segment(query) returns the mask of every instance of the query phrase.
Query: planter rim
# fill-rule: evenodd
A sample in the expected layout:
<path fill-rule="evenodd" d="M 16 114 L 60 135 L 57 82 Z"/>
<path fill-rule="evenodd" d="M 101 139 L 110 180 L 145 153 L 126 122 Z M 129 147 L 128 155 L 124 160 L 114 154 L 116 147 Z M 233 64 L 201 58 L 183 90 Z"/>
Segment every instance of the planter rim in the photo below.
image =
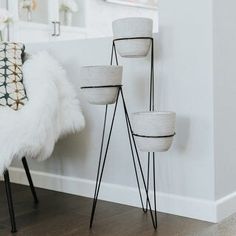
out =
<path fill-rule="evenodd" d="M 146 17 L 123 17 L 125 18 L 120 18 L 113 21 L 112 24 L 113 24 L 120 21 L 127 20 L 147 20 L 151 22 L 152 22 L 154 21 L 150 18 Z"/>
<path fill-rule="evenodd" d="M 145 135 L 133 133 L 134 136 L 141 138 L 150 138 L 154 139 L 157 138 L 161 139 L 166 138 L 172 138 L 176 135 L 175 131 L 173 134 L 163 135 L 154 135 L 156 136 L 150 135 Z"/>
<path fill-rule="evenodd" d="M 82 68 L 123 68 L 123 66 L 117 65 L 86 65 L 84 66 L 80 67 Z"/>
<path fill-rule="evenodd" d="M 144 111 L 142 112 L 137 112 L 131 114 L 133 115 L 176 115 L 176 113 L 172 111 Z"/>
<path fill-rule="evenodd" d="M 83 89 L 92 89 L 107 88 L 118 88 L 122 87 L 122 84 L 118 84 L 120 85 L 99 85 L 95 86 L 97 85 L 93 86 L 83 86 L 79 88 Z"/>

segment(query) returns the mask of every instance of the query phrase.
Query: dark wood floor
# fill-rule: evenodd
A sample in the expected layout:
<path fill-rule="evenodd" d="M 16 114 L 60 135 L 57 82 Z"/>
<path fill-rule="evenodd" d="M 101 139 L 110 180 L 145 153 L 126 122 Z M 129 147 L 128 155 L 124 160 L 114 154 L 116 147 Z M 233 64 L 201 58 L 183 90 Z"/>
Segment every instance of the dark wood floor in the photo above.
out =
<path fill-rule="evenodd" d="M 36 208 L 33 203 L 31 193 L 28 187 L 12 184 L 12 188 L 14 201 L 18 232 L 14 235 L 21 236 L 73 236 L 77 235 L 82 236 L 162 236 L 228 236 L 236 236 L 236 217 L 233 217 L 219 225 L 215 225 L 208 223 L 176 216 L 165 214 L 158 214 L 158 230 L 155 232 L 152 227 L 150 220 L 140 209 L 102 201 L 99 201 L 93 229 L 89 231 L 89 220 L 92 201 L 91 199 L 40 189 L 36 189 L 40 200 L 40 204 Z M 11 235 L 9 217 L 3 183 L 1 181 L 0 186 L 0 236 Z"/>

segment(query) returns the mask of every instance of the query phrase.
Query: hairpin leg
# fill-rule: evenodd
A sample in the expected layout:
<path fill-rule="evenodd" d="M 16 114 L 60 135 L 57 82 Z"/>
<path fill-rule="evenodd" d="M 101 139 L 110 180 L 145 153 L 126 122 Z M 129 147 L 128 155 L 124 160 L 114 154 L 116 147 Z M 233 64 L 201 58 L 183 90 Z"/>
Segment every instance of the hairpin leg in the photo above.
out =
<path fill-rule="evenodd" d="M 149 187 L 150 177 L 150 152 L 148 152 L 148 161 L 147 166 L 148 164 L 147 171 L 147 177 L 146 181 L 147 185 L 147 191 L 149 191 Z M 148 210 L 148 201 L 146 197 L 146 205 L 145 212 L 149 211 Z"/>
<path fill-rule="evenodd" d="M 37 204 L 39 202 L 37 196 L 35 188 L 33 184 L 33 183 L 29 169 L 27 161 L 25 157 L 23 157 L 22 160 L 23 165 L 26 173 L 27 177 L 30 187 L 32 194 L 33 195 L 35 204 Z"/>
<path fill-rule="evenodd" d="M 149 195 L 149 191 L 148 186 L 145 180 L 144 174 L 142 166 L 138 152 L 136 143 L 134 137 L 133 133 L 129 116 L 123 93 L 122 89 L 121 91 L 121 95 L 123 103 L 124 110 L 126 118 L 126 122 L 129 136 L 131 150 L 132 150 L 133 161 L 134 161 L 135 172 L 137 172 L 136 167 L 137 169 L 135 162 L 136 164 L 135 158 L 134 160 L 133 150 L 135 150 L 135 155 L 136 153 L 137 160 L 143 183 L 146 195 L 146 199 L 148 207 L 145 210 L 144 208 L 144 212 L 146 212 L 149 206 L 149 209 L 151 216 L 152 221 L 154 229 L 157 229 L 157 217 L 156 198 L 156 193 L 154 193 L 154 214 L 153 212 Z M 154 191 L 156 191 L 155 172 L 155 153 L 153 153 L 153 179 Z M 142 195 L 140 195 L 142 203 Z M 151 156 L 150 153 L 149 156 Z M 138 186 L 140 189 L 139 185 Z"/>
<path fill-rule="evenodd" d="M 106 161 L 107 157 L 108 150 L 110 142 L 110 140 L 113 128 L 117 107 L 120 91 L 121 88 L 118 88 L 118 93 L 117 97 L 113 114 L 110 128 L 107 142 L 103 159 L 103 162 L 102 159 L 103 147 L 105 131 L 106 126 L 107 112 L 107 105 L 106 108 L 105 113 L 103 130 L 101 146 L 97 174 L 95 189 L 93 203 L 90 221 L 90 228 L 92 228 L 94 218 L 97 202 L 98 197 L 102 179 Z"/>
<path fill-rule="evenodd" d="M 14 210 L 12 197 L 11 186 L 9 174 L 8 170 L 7 169 L 4 173 L 4 178 L 6 193 L 8 205 L 10 217 L 11 223 L 11 232 L 13 233 L 17 232 L 15 219 L 15 215 Z"/>
<path fill-rule="evenodd" d="M 135 160 L 135 150 L 134 150 L 132 142 L 132 132 L 129 125 L 129 118 L 127 112 L 127 110 L 124 98 L 123 91 L 121 88 L 121 95 L 123 103 L 123 107 L 124 109 L 126 122 L 128 135 L 130 146 L 132 158 L 134 167 L 135 175 L 137 183 L 140 199 L 142 208 L 144 213 L 148 212 L 146 208 L 144 208 L 144 204 L 142 195 L 140 183 L 139 178 L 137 167 L 137 164 Z M 136 153 L 137 156 L 139 154 L 137 153 Z M 135 143 L 134 145 L 136 145 Z"/>
<path fill-rule="evenodd" d="M 155 169 L 156 171 L 155 160 L 155 154 L 153 151 L 152 155 L 153 153 L 153 184 L 154 200 L 154 215 L 155 219 L 154 220 L 154 227 L 156 230 L 157 226 L 157 207 L 156 192 L 156 176 Z"/>
<path fill-rule="evenodd" d="M 144 173 L 137 148 L 136 143 L 132 129 L 131 124 L 122 89 L 121 88 L 121 93 L 125 115 L 127 127 L 128 134 L 133 161 L 137 183 L 143 210 L 146 213 L 149 209 L 154 229 L 157 229 L 157 215 L 156 196 L 155 163 L 155 153 L 148 152 L 148 162 L 147 177 L 145 181 Z M 150 56 L 151 54 L 150 82 L 149 111 L 154 111 L 155 107 L 154 100 L 155 102 L 155 98 L 154 91 L 155 93 L 154 84 L 154 43 L 152 37 L 136 37 L 132 38 L 121 38 L 113 40 L 110 64 L 113 65 L 113 57 L 115 57 L 115 62 L 118 66 L 118 60 L 115 42 L 118 41 L 123 40 L 144 39 L 151 40 L 151 51 Z M 153 180 L 154 200 L 154 212 L 153 212 L 149 196 L 150 175 L 151 156 L 152 153 L 153 174 Z M 146 197 L 145 209 L 144 206 L 141 189 L 140 187 L 139 176 L 137 169 L 137 165 L 138 166 L 141 174 L 141 178 L 145 189 Z M 135 161 L 135 154 L 137 158 Z"/>

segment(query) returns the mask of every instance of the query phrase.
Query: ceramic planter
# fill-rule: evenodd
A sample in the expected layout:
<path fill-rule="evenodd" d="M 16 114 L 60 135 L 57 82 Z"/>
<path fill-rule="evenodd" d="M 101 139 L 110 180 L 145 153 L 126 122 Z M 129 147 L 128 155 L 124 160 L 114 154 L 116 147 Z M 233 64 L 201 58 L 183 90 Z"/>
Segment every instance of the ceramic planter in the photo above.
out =
<path fill-rule="evenodd" d="M 175 126 L 176 114 L 173 112 L 168 112 L 138 112 L 132 114 L 132 119 L 133 131 L 136 136 L 135 138 L 138 146 L 141 151 L 152 152 L 163 152 L 168 150 L 171 146 L 173 140 L 173 136 L 172 136 L 175 132 Z M 162 137 L 164 136 L 170 136 L 168 137 Z"/>
<path fill-rule="evenodd" d="M 112 22 L 113 33 L 114 39 L 124 38 L 141 37 L 152 37 L 153 27 L 153 22 L 152 20 L 148 18 L 131 17 L 129 18 L 125 18 L 116 20 Z M 118 52 L 120 56 L 125 57 L 143 57 L 147 56 L 148 53 L 150 48 L 151 42 L 151 40 L 145 39 L 136 39 L 132 40 L 128 40 L 116 41 L 115 45 Z"/>
<path fill-rule="evenodd" d="M 121 85 L 123 68 L 122 66 L 85 66 L 87 67 L 82 67 L 81 72 L 81 85 L 82 91 L 88 102 L 92 104 L 102 105 L 111 104 L 115 103 L 117 97 L 118 91 L 118 87 L 98 87 L 101 86 L 112 86 Z"/>

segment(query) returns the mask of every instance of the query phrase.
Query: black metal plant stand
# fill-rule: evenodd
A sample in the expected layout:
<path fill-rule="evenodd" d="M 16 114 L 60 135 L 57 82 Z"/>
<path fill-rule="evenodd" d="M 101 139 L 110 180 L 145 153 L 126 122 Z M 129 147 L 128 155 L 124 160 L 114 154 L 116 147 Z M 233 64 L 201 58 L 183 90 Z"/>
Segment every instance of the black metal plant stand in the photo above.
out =
<path fill-rule="evenodd" d="M 156 136 L 154 137 L 138 135 L 133 132 L 130 120 L 129 115 L 124 96 L 122 85 L 116 85 L 112 86 L 99 86 L 81 87 L 81 89 L 103 88 L 106 87 L 118 87 L 118 93 L 114 108 L 110 127 L 108 132 L 108 136 L 106 144 L 104 146 L 107 121 L 107 117 L 108 105 L 106 105 L 105 110 L 103 128 L 101 144 L 97 173 L 95 189 L 90 222 L 90 228 L 92 227 L 96 208 L 99 192 L 104 171 L 109 146 L 114 123 L 119 97 L 121 97 L 122 102 L 124 110 L 125 117 L 128 135 L 131 151 L 132 157 L 138 189 L 140 197 L 142 208 L 145 214 L 149 209 L 154 229 L 157 229 L 157 214 L 156 193 L 156 189 L 155 156 L 155 152 L 148 153 L 148 162 L 147 175 L 145 179 L 145 177 L 135 140 L 135 136 L 143 137 L 148 138 L 162 138 L 174 136 L 175 135 L 167 136 Z M 155 98 L 154 89 L 154 41 L 152 37 L 134 37 L 132 38 L 121 38 L 113 40 L 112 46 L 111 59 L 110 64 L 113 65 L 113 60 L 115 56 L 116 65 L 118 65 L 118 59 L 116 47 L 116 42 L 123 40 L 133 40 L 137 39 L 150 40 L 151 42 L 151 54 L 150 83 L 149 106 L 149 111 L 155 111 L 154 96 Z M 154 206 L 154 210 L 153 210 L 151 202 L 149 195 L 150 175 L 151 161 L 152 156 L 153 178 Z M 146 198 L 144 203 L 142 194 L 140 181 L 138 176 L 141 175 L 142 185 L 143 183 Z"/>
<path fill-rule="evenodd" d="M 4 175 L 4 179 L 6 194 L 8 205 L 10 218 L 11 224 L 11 232 L 13 233 L 17 232 L 16 225 L 14 209 L 12 197 L 11 185 L 10 181 L 9 172 L 8 170 L 5 170 Z M 38 203 L 38 199 L 36 193 L 33 183 L 30 173 L 26 158 L 24 157 L 23 156 L 22 161 L 27 177 L 34 200 L 35 205 L 36 204 Z"/>

